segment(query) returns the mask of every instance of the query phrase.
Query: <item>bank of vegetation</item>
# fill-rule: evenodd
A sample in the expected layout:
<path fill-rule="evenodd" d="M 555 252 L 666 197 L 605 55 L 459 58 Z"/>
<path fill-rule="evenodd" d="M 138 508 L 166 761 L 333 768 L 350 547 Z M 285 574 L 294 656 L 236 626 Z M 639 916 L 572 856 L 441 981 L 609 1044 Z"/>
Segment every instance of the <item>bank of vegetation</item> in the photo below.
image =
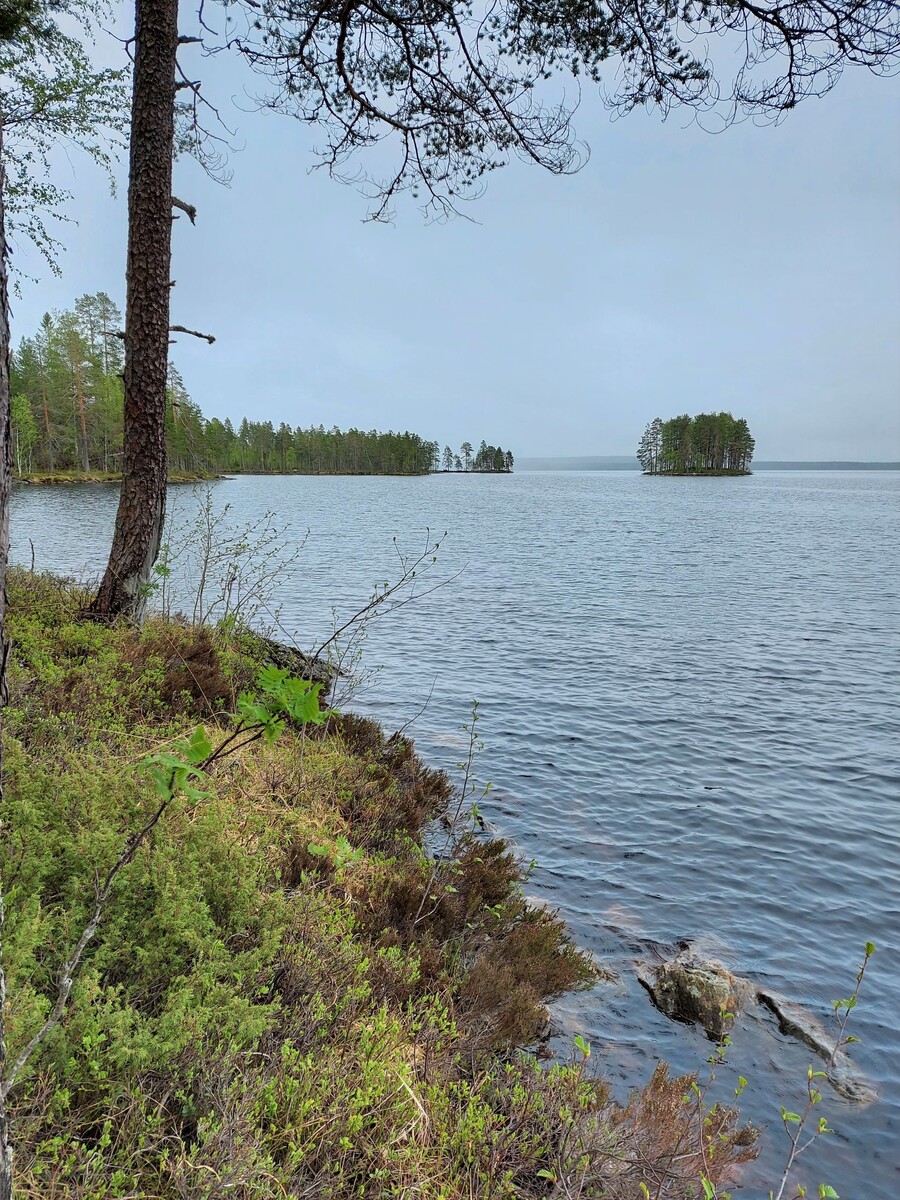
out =
<path fill-rule="evenodd" d="M 829 89 L 849 62 L 886 74 L 898 51 L 892 6 L 802 0 L 796 21 L 745 2 L 637 14 L 627 5 L 597 22 L 562 4 L 523 22 L 521 5 L 498 6 L 487 21 L 464 5 L 326 6 L 235 4 L 241 38 L 171 1 L 139 0 L 119 70 L 95 70 L 88 50 L 100 16 L 93 5 L 12 0 L 0 9 L 3 109 L 0 125 L 0 710 L 10 665 L 5 764 L 0 1032 L 0 1197 L 19 1196 L 85 1200 L 415 1196 L 443 1200 L 594 1196 L 614 1200 L 710 1197 L 749 1149 L 727 1109 L 703 1110 L 701 1093 L 659 1071 L 623 1110 L 579 1066 L 545 1068 L 514 1050 L 536 1036 L 544 998 L 588 980 L 588 967 L 553 916 L 526 908 L 509 848 L 457 827 L 439 859 L 425 854 L 422 832 L 450 801 L 448 782 L 421 767 L 407 741 L 345 716 L 319 723 L 314 692 L 262 671 L 259 644 L 248 636 L 151 620 L 141 625 L 164 525 L 168 467 L 198 468 L 188 400 L 168 363 L 171 333 L 190 333 L 172 310 L 171 219 L 196 219 L 196 207 L 173 193 L 173 161 L 189 144 L 211 174 L 222 173 L 221 140 L 202 120 L 217 109 L 181 53 L 227 53 L 255 72 L 261 105 L 315 124 L 322 162 L 363 183 L 378 217 L 408 189 L 439 215 L 452 210 L 515 151 L 559 174 L 580 162 L 570 108 L 523 103 L 556 72 L 614 81 L 607 102 L 625 112 L 649 99 L 703 109 L 731 96 L 725 116 L 776 116 Z M 90 303 L 54 336 L 62 371 L 55 384 L 49 359 L 35 385 L 17 354 L 10 388 L 6 210 L 52 262 L 56 245 L 43 220 L 68 198 L 52 181 L 52 156 L 60 145 L 77 147 L 106 166 L 120 138 L 127 144 L 129 184 L 125 323 Z M 14 575 L 8 623 L 4 611 L 11 454 L 29 469 L 122 472 L 123 484 L 107 566 L 95 597 L 54 581 Z M 347 165 L 348 152 L 390 139 L 384 172 Z M 729 35 L 739 24 L 743 54 L 707 55 L 707 34 Z M 131 103 L 122 93 L 131 62 Z"/>
<path fill-rule="evenodd" d="M 638 447 L 637 456 L 644 473 L 654 475 L 740 475 L 749 473 L 755 443 L 745 419 L 733 417 L 730 412 L 700 413 L 692 418 L 686 414 L 664 421 L 657 417 L 647 425 Z"/>
<path fill-rule="evenodd" d="M 71 311 L 46 314 L 37 333 L 21 340 L 11 361 L 13 465 L 16 475 L 38 481 L 102 480 L 119 478 L 123 453 L 123 368 L 122 315 L 106 293 L 79 297 Z M 207 419 L 189 395 L 175 366 L 169 363 L 166 411 L 167 458 L 170 479 L 201 479 L 225 473 L 376 474 L 426 474 L 438 466 L 438 444 L 413 433 L 291 427 L 266 421 Z"/>
<path fill-rule="evenodd" d="M 455 816 L 459 801 L 448 778 L 423 766 L 406 736 L 387 737 L 369 720 L 335 713 L 323 723 L 286 718 L 190 779 L 120 872 L 75 976 L 69 1004 L 7 1098 L 16 1141 L 17 1195 L 49 1199 L 226 1197 L 242 1200 L 279 1196 L 500 1200 L 564 1195 L 626 1200 L 693 1197 L 701 1174 L 725 1182 L 753 1150 L 730 1110 L 704 1111 L 685 1080 L 669 1079 L 663 1066 L 625 1108 L 585 1069 L 584 1048 L 569 1065 L 545 1065 L 535 1053 L 548 999 L 596 977 L 555 914 L 526 904 L 518 862 L 510 847 Z M 265 643 L 253 635 L 149 618 L 141 628 L 84 621 L 89 594 L 58 580 L 15 570 L 10 577 L 10 702 L 6 712 L 2 858 L 10 1063 L 46 1018 L 58 993 L 61 965 L 91 917 L 99 883 L 160 800 L 160 767 L 193 747 L 221 746 L 273 690 Z M 422 845 L 428 828 L 440 829 L 435 858 Z"/>

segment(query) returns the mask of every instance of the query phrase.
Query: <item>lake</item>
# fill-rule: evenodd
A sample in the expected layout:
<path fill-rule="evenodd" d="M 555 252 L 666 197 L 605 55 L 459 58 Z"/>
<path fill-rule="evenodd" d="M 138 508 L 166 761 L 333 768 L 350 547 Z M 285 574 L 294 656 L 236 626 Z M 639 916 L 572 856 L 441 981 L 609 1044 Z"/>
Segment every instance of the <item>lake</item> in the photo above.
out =
<path fill-rule="evenodd" d="M 581 1032 L 620 1096 L 647 1078 L 658 1056 L 680 1071 L 704 1068 L 711 1046 L 695 1028 L 672 1023 L 655 1010 L 634 976 L 633 964 L 652 944 L 694 939 L 740 974 L 768 984 L 827 1020 L 833 998 L 848 996 L 866 939 L 879 946 L 850 1028 L 861 1040 L 852 1055 L 879 1089 L 878 1103 L 855 1107 L 825 1087 L 823 1110 L 837 1131 L 806 1153 L 810 1183 L 830 1182 L 845 1200 L 895 1200 L 900 1193 L 900 924 L 897 748 L 900 744 L 900 473 L 760 471 L 748 478 L 648 479 L 636 473 L 569 471 L 411 478 L 242 477 L 212 484 L 214 503 L 243 523 L 274 511 L 295 544 L 309 528 L 303 551 L 273 584 L 283 626 L 304 647 L 312 648 L 330 634 L 333 608 L 347 616 L 399 571 L 397 551 L 418 553 L 427 529 L 448 535 L 426 580 L 449 582 L 370 626 L 363 656 L 367 667 L 382 666 L 352 703 L 394 729 L 415 718 L 411 731 L 425 759 L 451 769 L 463 756 L 471 699 L 480 701 L 478 776 L 494 786 L 480 807 L 489 824 L 537 862 L 527 889 L 560 909 L 578 939 L 619 976 L 557 1005 L 555 1048 L 562 1053 Z M 771 1014 L 755 1011 L 740 1017 L 716 1093 L 728 1099 L 740 1071 L 748 1080 L 741 1111 L 767 1129 L 761 1159 L 745 1176 L 746 1195 L 767 1195 L 788 1152 L 779 1108 L 801 1105 L 811 1051 L 781 1035 Z M 117 497 L 112 486 L 17 487 L 12 500 L 12 560 L 41 570 L 94 575 L 105 565 Z M 170 491 L 181 521 L 200 501 L 183 486 Z"/>

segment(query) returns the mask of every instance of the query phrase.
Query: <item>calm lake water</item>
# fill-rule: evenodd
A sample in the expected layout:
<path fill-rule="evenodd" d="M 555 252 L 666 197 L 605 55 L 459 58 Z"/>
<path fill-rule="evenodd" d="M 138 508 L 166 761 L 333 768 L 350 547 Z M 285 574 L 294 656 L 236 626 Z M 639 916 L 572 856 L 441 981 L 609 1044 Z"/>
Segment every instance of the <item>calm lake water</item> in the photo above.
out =
<path fill-rule="evenodd" d="M 711 1045 L 693 1028 L 671 1023 L 653 1009 L 632 971 L 648 943 L 697 939 L 738 973 L 769 984 L 828 1020 L 831 999 L 848 995 L 865 939 L 879 945 L 852 1028 L 861 1039 L 853 1055 L 880 1090 L 880 1101 L 863 1109 L 825 1089 L 825 1111 L 838 1132 L 808 1151 L 809 1181 L 831 1183 L 845 1200 L 895 1200 L 900 1194 L 900 844 L 897 760 L 900 641 L 900 473 L 777 472 L 736 479 L 646 479 L 636 473 L 528 473 L 395 479 L 242 477 L 213 485 L 214 501 L 245 521 L 274 510 L 296 540 L 310 528 L 302 555 L 276 582 L 284 627 L 307 648 L 331 631 L 331 606 L 348 615 L 398 569 L 395 548 L 416 553 L 429 529 L 448 535 L 431 578 L 459 577 L 371 628 L 364 661 L 383 668 L 355 704 L 394 729 L 419 714 L 412 731 L 425 758 L 450 768 L 462 757 L 471 698 L 480 700 L 478 776 L 494 784 L 482 812 L 537 865 L 528 889 L 560 908 L 579 939 L 620 975 L 557 1006 L 558 1048 L 582 1032 L 620 1095 L 647 1078 L 658 1056 L 681 1072 L 703 1067 Z M 16 489 L 12 513 L 12 559 L 41 569 L 93 574 L 105 563 L 117 496 L 112 486 Z M 778 1112 L 799 1105 L 811 1052 L 780 1035 L 771 1014 L 750 1013 L 735 1028 L 729 1066 L 718 1073 L 720 1092 L 729 1097 L 739 1071 L 751 1081 L 741 1101 L 744 1114 L 768 1129 L 761 1159 L 745 1176 L 745 1195 L 766 1195 L 787 1152 Z M 199 502 L 190 489 L 172 489 L 182 518 Z"/>

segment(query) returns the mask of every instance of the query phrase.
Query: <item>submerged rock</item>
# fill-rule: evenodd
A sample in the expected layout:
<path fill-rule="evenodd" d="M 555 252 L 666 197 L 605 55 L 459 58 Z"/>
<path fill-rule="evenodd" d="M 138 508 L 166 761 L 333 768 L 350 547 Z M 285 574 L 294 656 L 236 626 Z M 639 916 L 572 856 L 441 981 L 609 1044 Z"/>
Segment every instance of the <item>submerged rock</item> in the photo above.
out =
<path fill-rule="evenodd" d="M 800 1005 L 773 991 L 732 973 L 720 962 L 697 953 L 696 947 L 686 943 L 676 956 L 658 963 L 638 962 L 636 968 L 637 978 L 649 993 L 657 1008 L 672 1019 L 701 1025 L 710 1040 L 721 1041 L 729 1031 L 735 1014 L 751 1005 L 762 1004 L 775 1014 L 782 1032 L 805 1043 L 823 1059 L 828 1080 L 839 1094 L 856 1103 L 870 1103 L 877 1099 L 877 1091 L 856 1066 L 838 1041 L 837 1035 L 828 1031 L 820 1020 Z"/>
<path fill-rule="evenodd" d="M 669 1017 L 683 1022 L 700 1024 L 711 1040 L 720 1041 L 729 1032 L 734 1016 L 754 994 L 748 981 L 735 976 L 720 962 L 699 957 L 688 947 L 672 959 L 657 965 L 638 964 L 637 977 L 650 994 L 656 1006 Z"/>
<path fill-rule="evenodd" d="M 857 1103 L 871 1103 L 878 1098 L 876 1089 L 862 1074 L 839 1043 L 836 1035 L 829 1032 L 819 1020 L 800 1005 L 766 988 L 758 988 L 756 994 L 759 1001 L 775 1013 L 781 1030 L 784 1034 L 798 1038 L 811 1048 L 825 1061 L 827 1077 L 835 1089 L 846 1098 Z"/>

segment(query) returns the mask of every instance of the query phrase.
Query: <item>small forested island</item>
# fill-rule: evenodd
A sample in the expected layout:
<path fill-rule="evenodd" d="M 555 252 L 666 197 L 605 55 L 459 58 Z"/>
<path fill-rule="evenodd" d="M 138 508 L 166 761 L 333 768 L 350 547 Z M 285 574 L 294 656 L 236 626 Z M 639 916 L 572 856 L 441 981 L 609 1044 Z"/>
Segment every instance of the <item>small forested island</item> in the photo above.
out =
<path fill-rule="evenodd" d="M 748 475 L 755 444 L 745 419 L 735 417 L 729 412 L 699 414 L 693 417 L 686 414 L 663 421 L 659 416 L 647 425 L 638 447 L 637 456 L 645 475 Z"/>
<path fill-rule="evenodd" d="M 443 452 L 440 456 L 439 463 L 435 465 L 435 471 L 467 473 L 477 472 L 482 473 L 509 473 L 513 470 L 514 457 L 511 451 L 489 445 L 483 439 L 477 452 L 473 451 L 473 445 L 467 441 L 462 443 L 459 453 L 455 453 L 449 445 L 445 445 Z"/>
<path fill-rule="evenodd" d="M 123 368 L 122 317 L 115 303 L 104 293 L 79 297 L 71 311 L 46 313 L 36 334 L 22 339 L 11 360 L 13 469 L 17 477 L 39 482 L 117 479 L 120 471 L 123 446 Z M 513 454 L 482 442 L 477 452 L 465 441 L 455 459 L 448 446 L 441 457 L 439 444 L 415 433 L 297 426 L 244 419 L 235 426 L 230 419 L 207 418 L 191 398 L 176 367 L 170 363 L 166 420 L 170 479 L 200 479 L 235 473 L 393 475 L 425 475 L 443 470 L 510 472 Z"/>

